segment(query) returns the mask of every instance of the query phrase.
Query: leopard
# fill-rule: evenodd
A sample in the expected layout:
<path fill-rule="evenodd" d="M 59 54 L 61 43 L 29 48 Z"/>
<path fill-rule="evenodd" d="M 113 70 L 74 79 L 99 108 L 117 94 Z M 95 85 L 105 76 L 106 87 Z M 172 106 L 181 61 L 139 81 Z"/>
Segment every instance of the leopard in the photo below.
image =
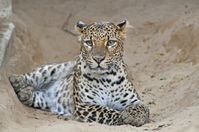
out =
<path fill-rule="evenodd" d="M 112 22 L 103 22 L 105 21 L 91 23 L 87 24 L 81 21 L 76 22 L 75 28 L 78 33 L 78 38 L 80 45 L 80 52 L 76 59 L 59 63 L 49 64 L 43 65 L 34 69 L 30 72 L 22 74 L 13 74 L 9 76 L 9 80 L 18 98 L 24 105 L 35 108 L 48 111 L 57 115 L 58 115 L 58 118 L 62 118 L 66 120 L 70 119 L 82 122 L 95 122 L 108 125 L 130 125 L 138 127 L 143 125 L 149 122 L 149 114 L 150 116 L 149 108 L 144 104 L 135 88 L 133 81 L 130 77 L 128 70 L 128 68 L 123 59 L 124 49 L 124 44 L 126 36 L 126 30 L 128 23 L 127 19 L 121 22 L 116 24 Z"/>

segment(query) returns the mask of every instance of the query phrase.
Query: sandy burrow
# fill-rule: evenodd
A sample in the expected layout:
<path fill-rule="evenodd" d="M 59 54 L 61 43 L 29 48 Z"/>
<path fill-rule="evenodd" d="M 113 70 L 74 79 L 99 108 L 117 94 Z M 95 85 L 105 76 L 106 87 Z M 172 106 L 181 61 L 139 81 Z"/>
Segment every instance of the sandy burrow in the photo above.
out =
<path fill-rule="evenodd" d="M 122 131 L 126 132 L 133 131 L 158 131 L 173 132 L 177 131 L 182 132 L 195 132 L 199 131 L 199 40 L 199 15 L 199 2 L 196 0 L 178 0 L 174 1 L 170 0 L 161 1 L 157 0 L 130 0 L 122 1 L 108 0 L 107 2 L 86 0 L 88 1 L 41 0 L 43 1 L 35 0 L 13 0 L 13 7 L 14 14 L 13 21 L 16 27 L 12 42 L 9 46 L 5 62 L 0 70 L 0 132 L 40 132 L 69 131 L 88 132 L 92 131 L 101 132 Z M 103 20 L 117 22 L 123 18 L 127 18 L 134 28 L 129 28 L 127 32 L 127 38 L 125 46 L 125 60 L 131 70 L 137 89 L 145 103 L 150 107 L 151 113 L 151 122 L 141 127 L 135 127 L 127 125 L 119 126 L 112 126 L 102 125 L 95 123 L 81 123 L 74 121 L 64 121 L 56 118 L 56 116 L 46 112 L 26 107 L 19 102 L 7 78 L 11 74 L 17 74 L 27 72 L 38 65 L 55 62 L 59 62 L 71 59 L 79 53 L 79 45 L 73 29 L 74 23 L 78 20 L 82 20 L 90 22 Z M 63 28 L 68 31 L 63 32 Z"/>

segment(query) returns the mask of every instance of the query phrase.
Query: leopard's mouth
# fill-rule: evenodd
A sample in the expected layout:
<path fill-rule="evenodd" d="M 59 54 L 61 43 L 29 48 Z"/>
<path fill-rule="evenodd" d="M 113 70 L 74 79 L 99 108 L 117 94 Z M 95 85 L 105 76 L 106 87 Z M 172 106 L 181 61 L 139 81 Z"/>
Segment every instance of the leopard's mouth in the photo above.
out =
<path fill-rule="evenodd" d="M 110 68 L 112 67 L 108 66 L 105 68 L 99 65 L 96 67 L 89 66 L 89 67 L 92 72 L 99 73 L 103 74 L 104 73 L 110 70 Z"/>
<path fill-rule="evenodd" d="M 87 62 L 86 66 L 88 69 L 89 70 L 94 73 L 99 73 L 97 74 L 101 73 L 101 74 L 105 73 L 109 71 L 114 67 L 115 67 L 114 63 L 91 63 Z"/>

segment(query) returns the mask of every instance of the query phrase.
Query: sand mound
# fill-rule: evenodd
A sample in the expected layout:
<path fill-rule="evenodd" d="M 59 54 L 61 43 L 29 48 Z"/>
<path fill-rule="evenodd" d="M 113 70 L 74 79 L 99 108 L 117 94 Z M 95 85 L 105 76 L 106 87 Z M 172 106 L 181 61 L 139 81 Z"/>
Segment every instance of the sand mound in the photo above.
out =
<path fill-rule="evenodd" d="M 177 62 L 193 62 L 194 64 L 199 62 L 199 53 L 198 55 L 199 47 L 199 40 L 197 36 L 199 36 L 199 28 L 194 25 L 190 25 L 186 26 L 181 28 L 182 29 L 177 30 L 175 34 L 173 35 L 172 35 L 171 39 L 168 43 L 166 47 L 166 48 L 168 52 L 172 50 L 173 49 L 177 49 L 176 63 Z"/>
<path fill-rule="evenodd" d="M 8 48 L 5 62 L 0 71 L 0 131 L 4 132 L 15 131 L 25 132 L 28 131 L 32 132 L 59 131 L 76 131 L 87 132 L 94 131 L 127 131 L 188 131 L 199 131 L 199 84 L 198 80 L 199 76 L 199 43 L 198 38 L 199 32 L 198 1 L 191 1 L 181 0 L 177 1 L 167 0 L 163 2 L 156 0 L 142 0 L 138 2 L 135 0 L 118 1 L 110 0 L 105 3 L 98 1 L 93 2 L 89 1 L 75 1 L 51 0 L 35 1 L 29 0 L 25 1 L 21 0 L 15 0 L 13 3 L 14 12 L 13 21 L 16 27 L 12 42 Z M 26 107 L 19 102 L 7 78 L 11 74 L 28 72 L 37 65 L 68 60 L 79 54 L 79 44 L 73 30 L 74 23 L 78 20 L 93 21 L 105 20 L 117 22 L 126 16 L 135 29 L 129 29 L 125 47 L 125 60 L 130 69 L 138 87 L 137 89 L 141 95 L 144 101 L 151 108 L 151 116 L 152 122 L 143 126 L 138 128 L 130 126 L 110 126 L 95 124 L 81 123 L 73 121 L 65 121 L 57 119 L 55 115 L 45 112 Z M 67 30 L 67 33 L 62 30 L 63 24 Z"/>

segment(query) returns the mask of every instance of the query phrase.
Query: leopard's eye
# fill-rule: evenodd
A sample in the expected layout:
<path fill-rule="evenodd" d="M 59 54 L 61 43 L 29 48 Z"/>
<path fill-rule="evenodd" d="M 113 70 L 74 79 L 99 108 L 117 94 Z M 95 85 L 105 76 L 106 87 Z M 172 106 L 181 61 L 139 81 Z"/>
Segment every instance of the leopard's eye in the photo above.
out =
<path fill-rule="evenodd" d="M 114 47 L 117 43 L 117 41 L 113 40 L 109 40 L 106 45 L 109 49 L 110 48 Z"/>
<path fill-rule="evenodd" d="M 86 40 L 88 41 L 84 41 L 84 43 L 83 43 L 85 47 L 90 48 L 94 47 L 93 46 L 93 44 L 91 40 Z"/>

